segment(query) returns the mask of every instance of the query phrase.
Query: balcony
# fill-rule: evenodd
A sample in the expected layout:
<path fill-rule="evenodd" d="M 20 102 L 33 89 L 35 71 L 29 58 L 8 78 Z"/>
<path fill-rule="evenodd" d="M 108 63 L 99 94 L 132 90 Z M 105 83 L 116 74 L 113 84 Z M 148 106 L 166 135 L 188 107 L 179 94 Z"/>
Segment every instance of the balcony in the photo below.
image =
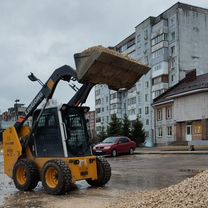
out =
<path fill-rule="evenodd" d="M 132 104 L 127 106 L 127 110 L 136 109 L 137 105 L 136 107 L 136 103 L 134 104 Z"/>
<path fill-rule="evenodd" d="M 156 91 L 163 89 L 168 89 L 168 83 L 165 83 L 163 82 L 152 86 L 152 90 L 153 92 Z"/>
<path fill-rule="evenodd" d="M 167 75 L 168 73 L 168 62 L 162 62 L 154 66 L 152 66 L 152 78 L 153 78 L 163 75 Z"/>
<path fill-rule="evenodd" d="M 110 100 L 110 104 L 122 103 L 121 102 L 121 98 L 114 98 Z"/>
<path fill-rule="evenodd" d="M 166 47 L 167 49 L 168 45 L 168 41 L 162 41 L 156 44 L 157 45 L 152 46 L 152 52 L 153 52 L 160 49 L 161 48 Z"/>
<path fill-rule="evenodd" d="M 137 116 L 136 114 L 134 115 L 129 115 L 129 120 L 132 121 L 136 120 Z"/>

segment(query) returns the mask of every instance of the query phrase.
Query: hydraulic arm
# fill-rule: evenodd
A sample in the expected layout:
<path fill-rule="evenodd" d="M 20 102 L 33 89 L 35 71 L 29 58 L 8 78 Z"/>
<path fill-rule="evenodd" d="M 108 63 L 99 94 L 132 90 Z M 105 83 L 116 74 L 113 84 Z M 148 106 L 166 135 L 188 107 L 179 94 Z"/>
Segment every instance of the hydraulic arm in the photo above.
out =
<path fill-rule="evenodd" d="M 69 66 L 67 65 L 65 65 L 61 67 L 56 69 L 43 86 L 29 105 L 26 110 L 26 115 L 23 119 L 21 118 L 18 120 L 16 122 L 14 126 L 17 132 L 19 131 L 26 120 L 32 115 L 34 111 L 38 106 L 44 99 L 48 100 L 49 99 L 52 97 L 54 92 L 57 85 L 60 80 L 68 81 L 69 82 L 71 78 L 77 79 L 77 75 L 75 70 Z"/>

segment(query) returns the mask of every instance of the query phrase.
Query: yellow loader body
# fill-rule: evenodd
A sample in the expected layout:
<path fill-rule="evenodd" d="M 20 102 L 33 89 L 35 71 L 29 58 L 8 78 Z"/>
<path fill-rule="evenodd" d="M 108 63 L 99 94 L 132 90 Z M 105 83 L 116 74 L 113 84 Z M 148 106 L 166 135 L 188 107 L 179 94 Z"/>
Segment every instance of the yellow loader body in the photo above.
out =
<path fill-rule="evenodd" d="M 54 159 L 59 160 L 64 160 L 67 165 L 71 171 L 72 175 L 72 180 L 75 184 L 76 181 L 83 180 L 90 178 L 93 180 L 97 180 L 97 173 L 96 156 L 75 157 L 71 158 L 47 158 L 49 157 L 39 158 L 33 157 L 29 148 L 27 147 L 25 155 L 22 155 L 22 146 L 20 142 L 22 137 L 29 136 L 30 132 L 30 128 L 25 126 L 20 130 L 19 136 L 16 132 L 15 128 L 13 127 L 6 129 L 3 134 L 4 142 L 3 140 L 4 156 L 4 170 L 5 174 L 12 178 L 13 176 L 13 169 L 16 162 L 19 158 L 23 159 L 25 158 L 29 159 L 35 163 L 39 171 L 41 171 L 45 163 L 49 161 Z"/>

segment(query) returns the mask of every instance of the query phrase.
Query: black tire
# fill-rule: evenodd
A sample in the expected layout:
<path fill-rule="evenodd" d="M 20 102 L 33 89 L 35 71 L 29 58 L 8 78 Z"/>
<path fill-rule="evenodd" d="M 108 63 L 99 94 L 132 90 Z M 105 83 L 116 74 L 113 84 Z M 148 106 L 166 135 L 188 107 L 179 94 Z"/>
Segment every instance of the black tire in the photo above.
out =
<path fill-rule="evenodd" d="M 34 162 L 31 161 L 27 159 L 21 159 L 17 161 L 13 169 L 13 180 L 16 187 L 18 189 L 21 191 L 30 191 L 34 189 L 37 185 L 40 179 L 38 170 Z"/>
<path fill-rule="evenodd" d="M 42 184 L 45 190 L 48 194 L 57 195 L 64 194 L 69 191 L 71 183 L 72 177 L 70 169 L 68 167 L 64 161 L 60 160 L 49 160 L 44 166 L 41 172 L 41 176 Z"/>
<path fill-rule="evenodd" d="M 117 155 L 117 150 L 115 149 L 113 149 L 111 153 L 112 158 L 113 157 L 116 157 Z"/>
<path fill-rule="evenodd" d="M 110 179 L 111 177 L 111 169 L 110 165 L 107 160 L 102 157 L 98 157 L 96 158 L 97 166 L 97 171 L 98 179 L 96 180 L 88 179 L 86 180 L 89 185 L 97 187 L 101 187 L 105 185 Z"/>

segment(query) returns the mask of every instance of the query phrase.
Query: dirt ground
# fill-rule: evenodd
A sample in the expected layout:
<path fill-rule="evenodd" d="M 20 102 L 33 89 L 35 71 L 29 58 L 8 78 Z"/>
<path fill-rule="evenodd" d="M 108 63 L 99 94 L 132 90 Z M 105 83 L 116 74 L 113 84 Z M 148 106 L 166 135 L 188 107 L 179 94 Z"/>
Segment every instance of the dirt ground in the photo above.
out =
<path fill-rule="evenodd" d="M 146 154 L 142 155 L 126 155 L 115 158 L 107 158 L 111 165 L 112 169 L 112 177 L 109 183 L 104 188 L 92 188 L 84 181 L 77 183 L 77 188 L 66 195 L 62 196 L 53 196 L 45 194 L 40 182 L 36 189 L 32 192 L 19 192 L 14 186 L 12 180 L 3 174 L 3 159 L 1 154 L 0 156 L 0 207 L 5 208 L 13 207 L 22 208 L 51 207 L 69 207 L 78 208 L 91 207 L 96 208 L 103 207 L 109 203 L 113 199 L 117 198 L 122 194 L 129 191 L 144 191 L 161 189 L 180 182 L 186 178 L 196 175 L 199 172 L 207 169 L 208 155 L 155 155 Z"/>

